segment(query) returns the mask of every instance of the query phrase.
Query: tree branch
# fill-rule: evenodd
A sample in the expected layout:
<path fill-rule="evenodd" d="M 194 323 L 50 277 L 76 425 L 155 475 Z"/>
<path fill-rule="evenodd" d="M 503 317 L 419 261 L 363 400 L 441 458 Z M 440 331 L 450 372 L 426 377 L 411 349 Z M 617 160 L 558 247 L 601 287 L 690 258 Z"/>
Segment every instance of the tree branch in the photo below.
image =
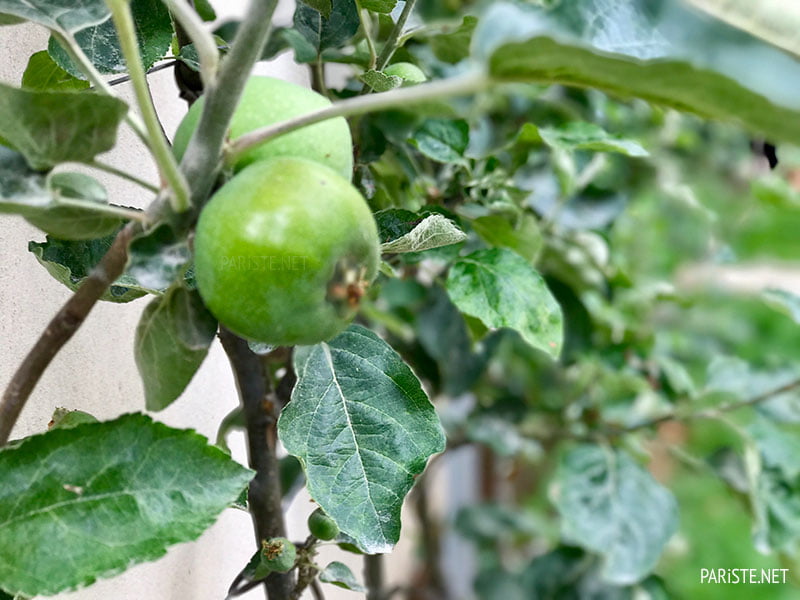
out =
<path fill-rule="evenodd" d="M 256 534 L 256 541 L 259 546 L 262 540 L 285 536 L 285 523 L 281 504 L 282 500 L 279 463 L 276 453 L 277 441 L 277 421 L 279 406 L 262 361 L 249 347 L 247 342 L 221 326 L 219 336 L 232 367 L 236 380 L 246 424 L 248 447 L 249 465 L 257 472 L 249 487 L 248 502 Z M 269 600 L 288 600 L 294 587 L 292 573 L 272 573 L 264 580 Z"/>
<path fill-rule="evenodd" d="M 364 571 L 365 585 L 367 589 L 366 600 L 384 600 L 384 583 L 383 560 L 383 555 L 378 554 L 374 555 L 364 555 Z"/>
<path fill-rule="evenodd" d="M 750 406 L 754 406 L 780 395 L 800 388 L 800 377 L 778 387 L 745 399 L 729 402 L 716 407 L 712 407 L 696 412 L 684 414 L 673 412 L 626 427 L 616 428 L 610 432 L 615 434 L 627 433 L 656 426 L 669 421 L 690 421 L 696 419 L 714 419 L 726 413 Z"/>
<path fill-rule="evenodd" d="M 122 274 L 128 259 L 127 249 L 131 239 L 140 229 L 139 224 L 131 222 L 118 233 L 110 249 L 73 295 L 54 317 L 18 368 L 8 385 L 0 402 L 0 446 L 7 443 L 11 432 L 26 402 L 43 373 L 60 350 L 80 327 L 95 304 L 109 286 Z"/>

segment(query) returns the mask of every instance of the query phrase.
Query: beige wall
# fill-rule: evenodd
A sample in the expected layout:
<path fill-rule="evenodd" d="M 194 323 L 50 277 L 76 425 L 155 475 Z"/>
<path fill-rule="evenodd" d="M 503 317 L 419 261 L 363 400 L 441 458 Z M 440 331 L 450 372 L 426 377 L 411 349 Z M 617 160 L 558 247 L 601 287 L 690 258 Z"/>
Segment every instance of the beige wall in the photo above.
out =
<path fill-rule="evenodd" d="M 52 363 L 27 404 L 13 437 L 19 437 L 44 430 L 54 408 L 60 406 L 87 411 L 105 420 L 123 413 L 144 410 L 143 393 L 133 358 L 132 339 L 139 316 L 148 301 L 144 299 L 126 305 L 98 304 L 85 324 Z M 197 542 L 173 546 L 162 560 L 134 567 L 118 577 L 101 581 L 84 590 L 58 596 L 61 600 L 135 600 L 222 600 L 230 582 L 252 554 L 254 543 L 249 514 L 229 509 Z M 1 216 L 0 227 L 0 388 L 5 386 L 17 366 L 55 312 L 70 293 L 48 275 L 27 250 L 28 240 L 44 240 L 44 235 L 18 217 Z M 206 361 L 180 401 L 153 417 L 175 427 L 191 427 L 213 440 L 219 420 L 239 403 L 226 359 L 216 342 Z M 29 25 L 0 28 L 0 80 L 18 85 L 29 54 L 46 48 L 47 34 L 42 28 Z M 107 162 L 151 181 L 155 181 L 155 170 L 142 145 L 129 130 L 123 130 L 116 149 L 101 158 Z M 178 98 L 170 69 L 151 75 L 153 93 L 166 130 L 172 133 L 185 111 L 185 105 Z M 92 173 L 108 187 L 111 201 L 143 208 L 151 199 L 137 187 L 100 173 Z M 307 70 L 293 64 L 286 53 L 274 62 L 258 65 L 259 72 L 277 75 L 301 83 L 307 83 Z M 305 517 L 313 509 L 306 495 L 299 495 L 288 514 L 290 538 L 302 539 L 306 536 Z M 360 561 L 329 547 L 319 558 L 322 565 L 334 559 L 347 561 L 360 577 Z M 213 2 L 225 16 L 241 14 L 245 1 Z M 356 594 L 325 585 L 327 598 L 357 598 Z M 293 2 L 281 2 L 277 18 L 285 22 L 291 19 Z M 245 463 L 243 440 L 239 437 L 232 441 L 236 458 Z M 402 575 L 401 551 L 392 558 L 393 570 Z M 115 88 L 132 105 L 132 94 L 126 85 Z M 263 592 L 256 590 L 244 598 L 263 598 Z"/>

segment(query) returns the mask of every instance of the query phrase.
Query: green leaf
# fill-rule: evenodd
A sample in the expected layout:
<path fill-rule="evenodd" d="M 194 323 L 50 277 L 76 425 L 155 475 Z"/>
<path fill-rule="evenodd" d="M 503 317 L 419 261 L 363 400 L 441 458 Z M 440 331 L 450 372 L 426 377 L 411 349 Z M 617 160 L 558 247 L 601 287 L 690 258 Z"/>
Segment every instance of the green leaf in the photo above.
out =
<path fill-rule="evenodd" d="M 157 227 L 134 238 L 130 245 L 129 260 L 126 270 L 126 274 L 135 280 L 142 289 L 157 291 L 164 291 L 177 281 L 188 277 L 181 277 L 191 259 L 192 255 L 186 237 L 178 235 L 169 224 L 162 224 Z"/>
<path fill-rule="evenodd" d="M 528 261 L 533 262 L 543 244 L 542 234 L 540 230 L 538 222 L 532 214 L 523 214 L 515 226 L 506 218 L 499 215 L 489 215 L 476 218 L 471 223 L 474 230 L 485 242 L 491 246 L 511 249 Z"/>
<path fill-rule="evenodd" d="M 348 566 L 343 563 L 337 561 L 333 561 L 327 565 L 323 571 L 319 575 L 319 580 L 325 583 L 329 583 L 338 587 L 357 592 L 365 593 L 366 589 L 357 580 Z"/>
<path fill-rule="evenodd" d="M 470 52 L 470 45 L 474 31 L 478 23 L 478 19 L 473 16 L 465 16 L 462 22 L 458 27 L 451 31 L 445 28 L 444 32 L 430 37 L 428 41 L 435 56 L 440 60 L 447 63 L 454 64 L 468 57 Z"/>
<path fill-rule="evenodd" d="M 418 252 L 430 249 L 459 243 L 465 240 L 467 236 L 450 220 L 440 214 L 431 214 L 426 217 L 409 232 L 389 242 L 383 243 L 381 247 L 381 253 L 395 253 Z"/>
<path fill-rule="evenodd" d="M 454 303 L 463 313 L 478 318 L 489 328 L 508 327 L 517 331 L 528 344 L 545 352 L 554 358 L 558 357 L 563 341 L 563 317 L 559 306 L 543 280 L 530 263 L 517 254 L 506 249 L 491 249 L 478 251 L 460 259 L 451 267 L 446 284 L 447 290 Z"/>
<path fill-rule="evenodd" d="M 106 190 L 100 183 L 87 175 L 67 172 L 44 174 L 30 169 L 21 155 L 0 145 L 0 214 L 17 214 L 47 233 L 61 238 L 75 240 L 92 239 L 115 232 L 121 225 L 120 217 L 105 213 L 109 208 L 106 197 Z"/>
<path fill-rule="evenodd" d="M 599 152 L 608 152 L 617 153 L 633 157 L 644 157 L 650 155 L 638 142 L 611 135 L 599 126 L 592 123 L 571 121 L 558 127 L 544 127 L 538 128 L 538 133 L 545 144 L 553 148 L 568 150 L 583 150 Z"/>
<path fill-rule="evenodd" d="M 201 18 L 202 20 L 207 22 L 214 21 L 218 18 L 215 11 L 209 0 L 194 0 L 194 6 L 195 10 Z"/>
<path fill-rule="evenodd" d="M 32 54 L 23 75 L 21 85 L 24 89 L 43 91 L 54 91 L 81 90 L 89 87 L 89 82 L 75 77 L 57 65 L 45 50 Z"/>
<path fill-rule="evenodd" d="M 770 288 L 763 291 L 762 296 L 768 305 L 791 318 L 795 323 L 800 324 L 800 296 L 786 290 L 777 288 Z"/>
<path fill-rule="evenodd" d="M 754 505 L 756 520 L 756 529 L 754 533 L 756 545 L 762 552 L 778 551 L 795 552 L 800 538 L 800 438 L 797 427 L 781 427 L 764 419 L 759 419 L 746 428 L 760 456 L 760 466 L 752 476 L 754 489 L 751 497 Z"/>
<path fill-rule="evenodd" d="M 352 0 L 332 0 L 332 8 L 329 17 L 326 17 L 317 10 L 305 4 L 298 4 L 294 16 L 294 27 L 314 49 L 317 55 L 330 48 L 339 48 L 349 41 L 358 31 L 360 24 L 356 3 Z"/>
<path fill-rule="evenodd" d="M 774 140 L 800 142 L 800 62 L 745 33 L 681 7 L 679 3 L 668 3 L 660 10 L 652 10 L 647 0 L 639 0 L 611 5 L 605 0 L 576 0 L 558 4 L 550 10 L 501 3 L 493 4 L 481 21 L 473 38 L 473 52 L 486 60 L 490 74 L 496 81 L 522 81 L 591 87 L 620 97 L 636 97 L 708 118 L 732 121 Z"/>
<path fill-rule="evenodd" d="M 181 395 L 206 357 L 217 330 L 217 321 L 207 310 L 197 292 L 188 290 L 181 285 L 175 285 L 165 294 L 152 300 L 143 313 L 136 331 L 134 346 L 136 363 L 144 386 L 147 409 L 153 411 L 163 410 Z"/>
<path fill-rule="evenodd" d="M 162 0 L 132 0 L 130 4 L 138 41 L 139 49 L 144 69 L 147 70 L 164 57 L 168 50 L 174 33 L 170 16 L 165 4 Z M 105 74 L 124 73 L 127 69 L 113 21 L 109 19 L 103 23 L 85 29 L 75 34 L 76 41 L 90 60 L 100 72 Z M 69 73 L 79 78 L 85 77 L 81 70 L 75 65 L 67 53 L 52 36 L 48 45 L 48 52 L 57 64 Z"/>
<path fill-rule="evenodd" d="M 414 133 L 409 141 L 413 145 L 424 155 L 436 161 L 444 163 L 454 163 L 463 162 L 463 155 L 469 143 L 469 126 L 466 121 L 434 118 L 425 121 Z"/>
<path fill-rule="evenodd" d="M 639 581 L 654 567 L 665 545 L 677 528 L 678 519 L 676 502 L 671 493 L 625 453 L 594 445 L 584 444 L 570 449 L 562 458 L 554 484 L 552 499 L 562 518 L 562 534 L 565 540 L 579 545 L 602 556 L 604 560 L 602 575 L 607 582 L 626 585 Z"/>
<path fill-rule="evenodd" d="M 172 429 L 141 414 L 129 414 L 109 422 L 84 424 L 27 438 L 18 446 L 0 451 L 0 578 L 6 591 L 31 595 L 51 595 L 93 583 L 97 578 L 114 575 L 134 564 L 162 557 L 170 545 L 196 539 L 228 504 L 234 500 L 253 475 L 193 431 Z"/>
<path fill-rule="evenodd" d="M 374 92 L 385 92 L 400 87 L 404 80 L 400 77 L 386 74 L 382 72 L 373 69 L 369 69 L 359 76 L 360 80 L 368 85 Z"/>
<path fill-rule="evenodd" d="M 278 423 L 279 436 L 287 451 L 300 459 L 306 472 L 308 492 L 331 518 L 367 553 L 387 553 L 398 540 L 400 529 L 400 511 L 404 497 L 432 454 L 444 450 L 445 438 L 436 413 L 416 377 L 395 351 L 369 330 L 354 325 L 329 342 L 295 349 L 294 364 L 298 379 L 289 404 L 284 408 Z"/>
<path fill-rule="evenodd" d="M 301 0 L 302 3 L 312 8 L 321 14 L 324 18 L 330 18 L 332 7 L 332 0 Z"/>
<path fill-rule="evenodd" d="M 394 9 L 397 3 L 397 0 L 361 0 L 360 4 L 364 9 L 381 14 L 390 14 Z"/>
<path fill-rule="evenodd" d="M 66 241 L 48 237 L 44 243 L 29 242 L 28 249 L 55 279 L 74 292 L 110 248 L 117 234 L 113 234 L 102 238 L 84 241 Z M 144 289 L 130 276 L 123 274 L 103 295 L 100 299 L 123 304 L 141 297 L 152 290 Z"/>
<path fill-rule="evenodd" d="M 76 92 L 47 92 L 26 90 L 0 84 L 0 137 L 5 139 L 19 152 L 23 154 L 32 168 L 38 170 L 47 169 L 61 162 L 90 162 L 97 154 L 110 150 L 115 144 L 118 125 L 127 113 L 127 105 L 119 99 L 99 94 Z"/>
<path fill-rule="evenodd" d="M 75 32 L 87 27 L 99 24 L 109 19 L 110 15 L 104 0 L 83 0 L 79 2 L 72 2 L 61 0 L 0 0 L 0 14 L 13 16 L 42 25 L 50 29 L 58 30 L 66 32 Z"/>
<path fill-rule="evenodd" d="M 705 11 L 717 18 L 800 57 L 800 40 L 796 34 L 800 26 L 800 7 L 793 3 L 779 2 L 751 2 L 747 0 L 687 0 L 692 4 Z"/>
<path fill-rule="evenodd" d="M 91 414 L 78 410 L 70 410 L 60 407 L 55 409 L 47 429 L 55 429 L 59 428 L 63 429 L 72 428 L 87 423 L 97 423 L 98 419 Z"/>

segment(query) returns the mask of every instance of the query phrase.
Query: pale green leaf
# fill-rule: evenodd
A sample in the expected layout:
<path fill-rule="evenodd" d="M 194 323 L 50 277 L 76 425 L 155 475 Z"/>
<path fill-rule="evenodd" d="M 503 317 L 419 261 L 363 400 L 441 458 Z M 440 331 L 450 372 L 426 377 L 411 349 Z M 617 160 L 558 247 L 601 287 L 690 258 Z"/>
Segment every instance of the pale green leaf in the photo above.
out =
<path fill-rule="evenodd" d="M 450 220 L 440 214 L 432 214 L 427 216 L 409 232 L 400 237 L 381 245 L 381 253 L 394 253 L 417 252 L 449 245 L 459 243 L 465 240 L 467 236 Z"/>
<path fill-rule="evenodd" d="M 366 588 L 359 583 L 348 566 L 338 561 L 335 561 L 328 564 L 318 577 L 321 582 L 327 583 L 356 592 L 366 592 Z"/>
<path fill-rule="evenodd" d="M 612 152 L 634 157 L 644 157 L 650 155 L 638 142 L 611 135 L 601 127 L 592 123 L 571 121 L 558 127 L 542 127 L 537 130 L 544 143 L 553 148 L 558 148 L 566 150 L 583 150 L 599 152 Z"/>
<path fill-rule="evenodd" d="M 75 77 L 57 65 L 45 50 L 32 54 L 22 78 L 21 85 L 24 89 L 43 91 L 51 90 L 55 91 L 76 90 L 84 89 L 90 86 L 88 81 Z"/>
<path fill-rule="evenodd" d="M 153 299 L 143 313 L 136 331 L 134 346 L 136 363 L 144 386 L 147 409 L 153 411 L 163 410 L 180 396 L 193 377 L 205 358 L 216 333 L 217 321 L 204 306 L 197 292 L 188 290 L 180 284 L 168 289 L 165 295 Z"/>
<path fill-rule="evenodd" d="M 69 32 L 75 32 L 90 26 L 99 24 L 110 18 L 110 13 L 107 8 L 104 0 L 82 0 L 78 1 L 70 0 L 0 0 L 0 14 L 13 16 L 37 23 L 51 29 Z"/>
<path fill-rule="evenodd" d="M 492 246 L 511 249 L 527 260 L 532 262 L 541 248 L 543 243 L 542 234 L 537 220 L 532 214 L 523 214 L 516 224 L 512 224 L 507 218 L 499 215 L 487 215 L 474 219 L 471 224 L 476 233 L 488 244 Z"/>
<path fill-rule="evenodd" d="M 563 456 L 554 482 L 551 497 L 562 518 L 562 535 L 567 542 L 579 545 L 602 556 L 604 560 L 602 575 L 606 581 L 617 584 L 632 584 L 643 578 L 656 564 L 666 543 L 677 529 L 678 517 L 676 501 L 670 492 L 662 486 L 644 469 L 623 452 L 594 445 L 585 444 L 574 447 Z"/>
<path fill-rule="evenodd" d="M 545 352 L 554 357 L 558 357 L 563 341 L 563 318 L 561 309 L 539 274 L 528 261 L 512 251 L 501 249 L 490 249 L 475 252 L 458 260 L 451 268 L 447 280 L 447 290 L 454 303 L 463 313 L 478 318 L 489 328 L 507 327 L 516 330 L 528 344 Z"/>
<path fill-rule="evenodd" d="M 372 69 L 366 71 L 358 77 L 360 80 L 368 85 L 374 92 L 385 92 L 400 87 L 404 80 L 400 77 L 386 74 L 382 72 Z"/>
<path fill-rule="evenodd" d="M 300 459 L 306 472 L 308 492 L 331 518 L 367 553 L 387 553 L 397 541 L 400 533 L 400 512 L 404 498 L 432 454 L 443 450 L 445 439 L 438 417 L 415 375 L 394 350 L 369 330 L 354 325 L 329 342 L 295 349 L 294 364 L 298 379 L 290 402 L 284 409 L 278 423 L 279 436 L 288 452 Z"/>

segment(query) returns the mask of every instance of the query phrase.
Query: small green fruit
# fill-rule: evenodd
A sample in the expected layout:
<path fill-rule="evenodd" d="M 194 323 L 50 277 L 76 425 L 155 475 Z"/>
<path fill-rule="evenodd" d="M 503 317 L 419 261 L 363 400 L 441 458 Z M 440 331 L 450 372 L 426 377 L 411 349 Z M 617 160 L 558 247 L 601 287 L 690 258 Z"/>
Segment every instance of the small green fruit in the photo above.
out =
<path fill-rule="evenodd" d="M 349 180 L 352 176 L 353 164 L 352 141 L 349 126 L 343 117 L 327 120 L 283 135 L 248 151 L 237 160 L 233 168 L 237 171 L 256 161 L 278 157 L 301 157 L 321 163 L 333 169 Z M 254 76 L 248 80 L 231 122 L 230 135 L 233 140 L 254 130 L 330 106 L 330 102 L 323 96 L 302 86 L 270 77 Z M 173 151 L 178 159 L 182 158 L 191 137 L 197 127 L 203 108 L 204 100 L 202 96 L 189 110 L 176 131 L 173 142 Z"/>
<path fill-rule="evenodd" d="M 198 289 L 206 305 L 221 323 L 237 334 L 248 339 L 274 345 L 311 345 L 330 339 L 343 330 L 354 317 L 361 297 L 376 275 L 379 253 L 377 227 L 368 205 L 351 183 L 321 164 L 297 158 L 281 158 L 255 163 L 237 174 L 217 191 L 201 212 L 194 239 L 195 271 Z"/>
<path fill-rule="evenodd" d="M 261 552 L 262 560 L 262 565 L 271 571 L 286 572 L 293 568 L 296 560 L 296 547 L 287 538 L 280 537 L 262 541 L 262 548 Z"/>
<path fill-rule="evenodd" d="M 412 63 L 404 62 L 398 62 L 386 67 L 383 72 L 387 75 L 400 77 L 403 81 L 403 86 L 409 86 L 427 81 L 427 77 L 421 69 Z"/>
<path fill-rule="evenodd" d="M 339 528 L 335 521 L 322 510 L 322 508 L 318 508 L 308 517 L 308 525 L 310 533 L 319 539 L 325 541 L 333 540 L 339 535 Z"/>

